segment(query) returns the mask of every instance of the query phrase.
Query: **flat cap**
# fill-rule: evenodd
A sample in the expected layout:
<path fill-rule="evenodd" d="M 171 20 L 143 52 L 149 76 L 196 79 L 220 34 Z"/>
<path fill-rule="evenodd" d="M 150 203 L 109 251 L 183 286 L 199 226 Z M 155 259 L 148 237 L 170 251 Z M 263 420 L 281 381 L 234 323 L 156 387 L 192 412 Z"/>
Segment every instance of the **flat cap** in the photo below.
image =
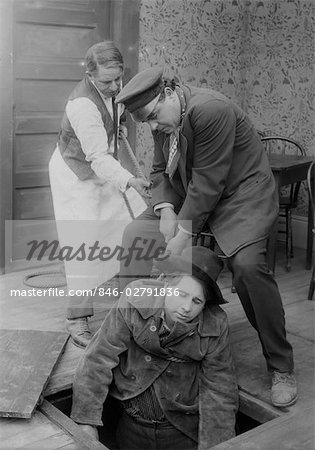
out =
<path fill-rule="evenodd" d="M 155 66 L 140 72 L 133 77 L 123 88 L 116 98 L 115 103 L 123 103 L 128 111 L 132 114 L 135 121 L 144 121 L 154 108 L 159 96 L 163 89 L 164 85 L 163 78 L 162 79 L 163 72 L 159 67 Z"/>

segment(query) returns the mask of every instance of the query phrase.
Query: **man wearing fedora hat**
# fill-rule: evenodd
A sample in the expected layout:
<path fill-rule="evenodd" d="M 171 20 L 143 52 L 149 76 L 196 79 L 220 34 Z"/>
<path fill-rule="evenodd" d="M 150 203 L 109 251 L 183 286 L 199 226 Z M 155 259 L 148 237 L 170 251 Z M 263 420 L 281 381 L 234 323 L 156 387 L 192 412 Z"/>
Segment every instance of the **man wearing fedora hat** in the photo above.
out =
<path fill-rule="evenodd" d="M 167 252 L 179 255 L 191 238 L 191 234 L 199 234 L 207 225 L 227 259 L 228 268 L 233 272 L 233 282 L 250 323 L 257 330 L 268 369 L 272 375 L 271 401 L 277 407 L 292 405 L 297 399 L 297 388 L 293 370 L 293 356 L 292 347 L 286 337 L 284 311 L 278 287 L 266 261 L 266 244 L 272 228 L 278 217 L 278 198 L 273 175 L 259 136 L 247 115 L 221 93 L 208 89 L 182 85 L 164 77 L 160 67 L 153 67 L 139 73 L 129 81 L 116 98 L 116 102 L 123 103 L 135 121 L 147 122 L 151 128 L 155 146 L 151 175 L 152 189 L 152 207 L 146 209 L 139 217 L 126 227 L 123 236 L 122 247 L 129 249 L 136 238 L 138 247 L 148 248 L 151 242 L 157 249 L 163 242 Z M 120 269 L 121 285 L 133 279 L 150 275 L 153 260 L 139 259 L 136 255 L 129 264 L 122 260 Z M 191 230 L 186 225 L 189 220 L 191 224 Z"/>
<path fill-rule="evenodd" d="M 183 450 L 207 449 L 235 435 L 235 416 L 238 406 L 238 391 L 230 349 L 228 325 L 226 314 L 219 306 L 224 300 L 216 281 L 224 263 L 208 248 L 195 246 L 185 249 L 182 255 L 171 255 L 156 261 L 157 266 L 166 276 L 162 281 L 150 279 L 134 281 L 127 286 L 118 303 L 109 313 L 88 347 L 78 367 L 73 385 L 73 403 L 71 417 L 88 432 L 97 437 L 97 427 L 102 425 L 102 408 L 108 393 L 120 401 L 123 412 L 118 424 L 117 439 L 120 450 L 144 449 Z"/>

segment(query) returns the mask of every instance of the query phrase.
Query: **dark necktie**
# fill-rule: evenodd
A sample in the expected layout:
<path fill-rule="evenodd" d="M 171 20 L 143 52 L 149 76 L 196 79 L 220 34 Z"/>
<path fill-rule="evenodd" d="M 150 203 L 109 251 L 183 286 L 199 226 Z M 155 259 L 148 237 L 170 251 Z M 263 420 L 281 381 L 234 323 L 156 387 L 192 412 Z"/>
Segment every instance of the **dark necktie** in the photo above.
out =
<path fill-rule="evenodd" d="M 178 130 L 177 130 L 170 135 L 169 149 L 169 153 L 167 165 L 165 172 L 166 173 L 171 177 L 174 173 L 177 167 L 179 158 L 180 158 L 180 154 L 178 146 L 179 141 L 178 138 Z"/>

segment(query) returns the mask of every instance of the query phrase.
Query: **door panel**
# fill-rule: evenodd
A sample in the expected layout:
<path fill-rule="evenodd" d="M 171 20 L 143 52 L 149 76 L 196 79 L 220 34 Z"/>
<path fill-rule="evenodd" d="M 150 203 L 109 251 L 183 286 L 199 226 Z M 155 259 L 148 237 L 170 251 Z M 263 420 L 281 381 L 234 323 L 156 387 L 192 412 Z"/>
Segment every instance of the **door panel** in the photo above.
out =
<path fill-rule="evenodd" d="M 16 80 L 16 93 L 15 97 L 16 101 L 16 114 L 23 113 L 25 114 L 29 112 L 58 112 L 61 117 L 61 115 L 66 103 L 67 97 L 78 81 L 50 80 L 49 81 L 43 80 Z"/>
<path fill-rule="evenodd" d="M 30 188 L 26 189 L 22 188 L 16 190 L 15 195 L 14 204 L 16 209 L 15 214 L 16 220 L 20 220 L 33 219 L 36 217 L 36 219 L 47 219 L 51 217 L 52 205 L 52 201 L 51 192 L 49 187 L 43 187 L 39 188 Z"/>
<path fill-rule="evenodd" d="M 6 102 L 6 114 L 1 113 L 1 162 L 0 167 L 2 184 L 6 191 L 1 200 L 3 206 L 1 215 L 4 219 L 16 221 L 8 224 L 8 232 L 5 236 L 4 227 L 0 222 L 1 247 L 6 247 L 6 271 L 23 268 L 23 249 L 26 241 L 46 237 L 46 229 L 50 234 L 50 239 L 57 239 L 56 230 L 44 219 L 54 219 L 52 200 L 49 184 L 48 163 L 57 142 L 61 119 L 68 96 L 75 85 L 84 75 L 84 56 L 88 48 L 95 43 L 105 39 L 112 39 L 121 50 L 125 61 L 125 73 L 128 80 L 138 69 L 138 24 L 135 20 L 139 11 L 139 0 L 55 0 L 0 0 L 1 23 L 4 30 L 1 34 L 3 43 L 0 56 L 1 74 L 7 88 L 3 95 Z M 134 137 L 135 131 L 131 127 L 129 136 Z M 4 266 L 3 254 L 0 267 Z"/>
<path fill-rule="evenodd" d="M 21 58 L 25 59 L 30 58 L 43 58 L 49 60 L 52 58 L 57 58 L 82 59 L 88 48 L 95 43 L 95 36 L 94 29 L 64 25 L 56 27 L 46 24 L 23 24 L 17 24 L 16 34 L 17 44 L 16 50 L 17 54 L 17 58 Z"/>
<path fill-rule="evenodd" d="M 60 127 L 60 122 L 61 118 L 60 113 L 52 113 L 48 114 L 48 112 L 40 113 L 27 113 L 26 115 L 20 114 L 15 116 L 15 134 L 26 134 L 49 133 L 55 133 L 57 141 L 57 138 Z"/>
<path fill-rule="evenodd" d="M 40 169 L 47 168 L 50 157 L 56 144 L 56 134 L 33 134 L 25 135 L 16 135 L 15 144 L 15 156 L 16 174 L 20 173 L 23 171 L 33 169 Z"/>
<path fill-rule="evenodd" d="M 54 227 L 43 227 L 43 219 L 54 219 L 52 198 L 49 183 L 48 164 L 57 142 L 61 119 L 68 96 L 76 84 L 84 75 L 84 56 L 88 48 L 101 39 L 98 30 L 98 20 L 97 13 L 100 1 L 85 1 L 15 0 L 13 4 L 14 94 L 14 122 L 15 126 L 13 156 L 13 199 L 12 218 L 17 221 L 14 227 L 12 253 L 8 259 L 10 267 L 21 266 L 19 262 L 24 256 L 23 249 L 27 248 L 26 243 L 43 235 L 47 239 L 52 240 L 58 238 Z M 102 1 L 102 8 L 107 5 L 107 10 L 110 11 L 110 1 Z M 107 32 L 103 37 L 110 38 L 109 28 Z M 47 229 L 51 235 L 46 235 Z"/>
<path fill-rule="evenodd" d="M 92 10 L 90 1 L 83 2 L 72 2 L 68 0 L 56 1 L 55 0 L 43 2 L 45 1 L 38 2 L 25 0 L 15 1 L 16 7 L 15 16 L 17 22 L 36 23 L 44 23 L 58 26 L 63 25 L 70 26 L 71 24 L 75 26 L 81 26 L 85 28 L 95 28 L 95 12 Z M 79 10 L 81 6 L 83 10 Z M 36 3 L 39 4 L 37 8 Z"/>
<path fill-rule="evenodd" d="M 40 79 L 50 80 L 48 79 L 57 80 L 77 80 L 81 78 L 82 74 L 82 61 L 66 62 L 61 62 L 55 61 L 54 65 L 49 62 L 42 62 L 39 64 L 36 60 L 36 62 L 20 60 L 16 62 L 15 69 L 17 79 L 31 79 L 35 80 Z"/>

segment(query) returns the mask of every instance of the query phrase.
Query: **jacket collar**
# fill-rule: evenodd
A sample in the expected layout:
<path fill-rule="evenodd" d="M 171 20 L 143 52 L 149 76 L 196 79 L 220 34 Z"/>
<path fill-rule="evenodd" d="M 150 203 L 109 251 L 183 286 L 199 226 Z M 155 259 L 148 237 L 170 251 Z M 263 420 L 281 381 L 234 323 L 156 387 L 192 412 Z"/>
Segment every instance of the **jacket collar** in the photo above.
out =
<path fill-rule="evenodd" d="M 207 304 L 200 315 L 199 322 L 198 333 L 203 337 L 216 336 L 220 336 L 220 325 L 221 321 L 219 320 L 219 316 L 221 316 L 222 311 L 220 307 L 216 305 L 209 305 Z"/>
<path fill-rule="evenodd" d="M 146 296 L 132 297 L 128 298 L 128 302 L 138 311 L 142 318 L 146 320 L 150 317 L 160 314 L 162 309 L 164 305 L 164 296 L 144 295 Z M 165 283 L 158 281 L 152 280 L 144 280 L 144 282 L 140 281 L 133 283 L 133 289 L 138 287 L 147 288 L 157 289 L 158 290 L 165 287 Z"/>
<path fill-rule="evenodd" d="M 201 337 L 219 336 L 220 332 L 220 323 L 219 316 L 222 311 L 220 307 L 215 305 L 208 305 L 208 303 L 200 314 L 199 319 L 198 331 Z M 164 304 L 165 296 L 155 296 L 130 297 L 128 300 L 131 305 L 136 309 L 144 320 L 146 320 L 150 317 L 160 317 Z M 141 287 L 149 287 L 159 289 L 166 286 L 163 282 L 147 280 L 148 281 L 145 285 L 141 284 Z"/>

